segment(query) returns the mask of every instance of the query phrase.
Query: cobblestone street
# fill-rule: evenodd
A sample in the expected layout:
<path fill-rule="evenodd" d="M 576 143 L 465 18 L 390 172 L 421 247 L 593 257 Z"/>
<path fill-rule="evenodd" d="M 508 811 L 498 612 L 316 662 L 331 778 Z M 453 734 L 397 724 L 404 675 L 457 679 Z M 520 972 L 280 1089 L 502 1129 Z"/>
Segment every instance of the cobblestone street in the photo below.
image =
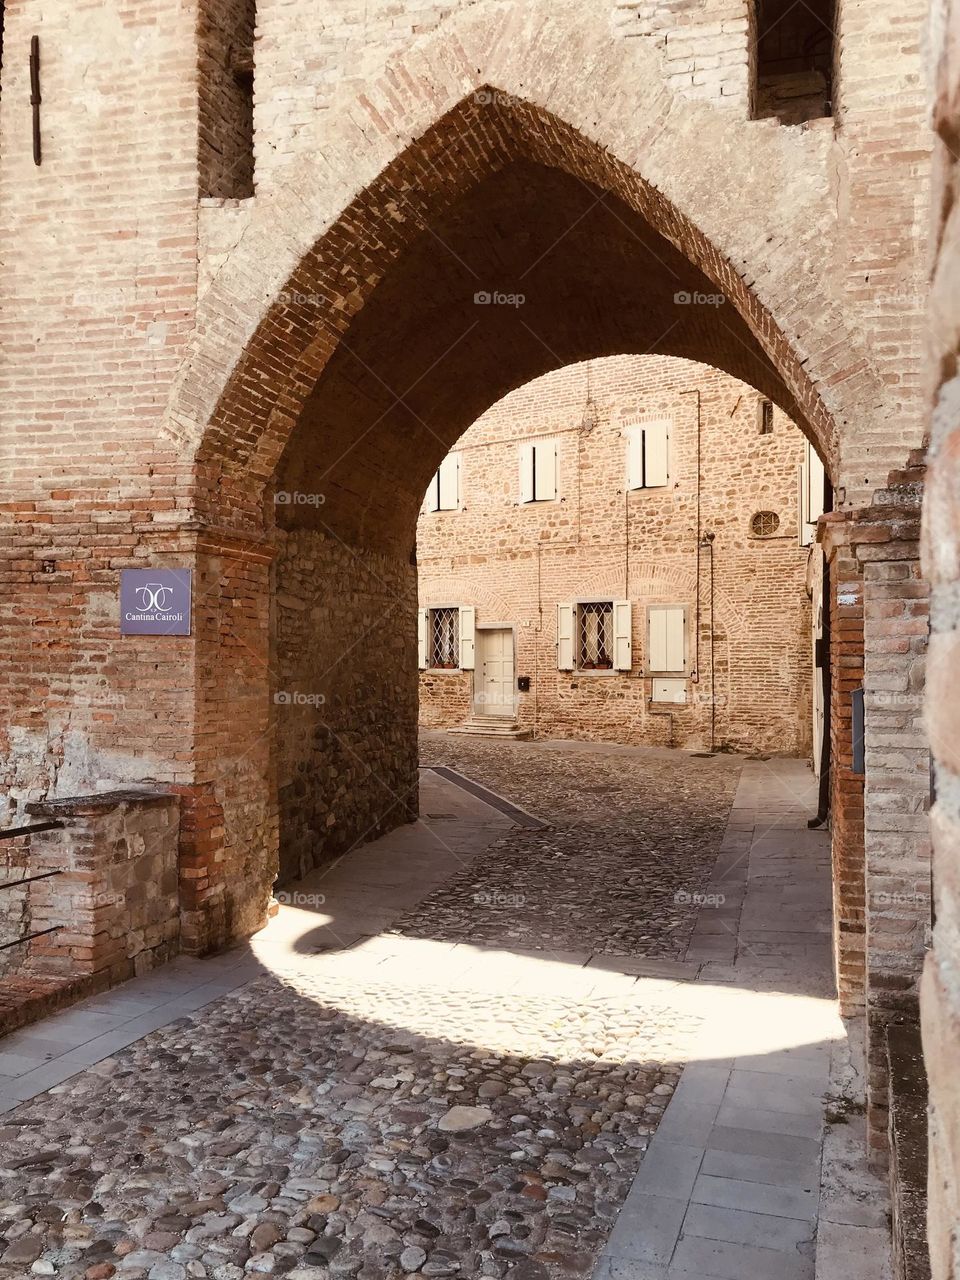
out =
<path fill-rule="evenodd" d="M 550 825 L 527 828 L 427 768 L 421 786 L 423 819 L 284 889 L 280 914 L 252 945 L 207 961 L 182 961 L 7 1038 L 0 1047 L 1 1274 L 108 1280 L 238 1280 L 250 1274 L 395 1280 L 408 1274 L 534 1279 L 660 1275 L 634 1237 L 610 1253 L 631 1222 L 631 1189 L 686 1063 L 724 1057 L 703 1039 L 710 1009 L 738 996 L 694 981 L 701 963 L 682 960 L 717 866 L 743 761 L 567 744 L 465 743 L 439 736 L 425 744 L 425 763 L 451 765 Z M 827 1001 L 794 1001 L 784 1034 L 768 1003 L 740 1052 L 759 1054 L 818 1038 Z M 788 1234 L 789 1269 L 769 1275 L 812 1276 L 813 1217 L 805 1200 Z M 682 1221 L 691 1186 L 640 1215 L 647 1228 Z M 821 1044 L 801 1051 L 800 1067 L 815 1074 L 826 1060 Z M 776 1076 L 765 1075 L 764 1107 L 775 1107 Z M 742 981 L 706 956 L 719 984 Z M 789 969 L 793 959 L 770 960 L 769 950 L 750 963 Z"/>

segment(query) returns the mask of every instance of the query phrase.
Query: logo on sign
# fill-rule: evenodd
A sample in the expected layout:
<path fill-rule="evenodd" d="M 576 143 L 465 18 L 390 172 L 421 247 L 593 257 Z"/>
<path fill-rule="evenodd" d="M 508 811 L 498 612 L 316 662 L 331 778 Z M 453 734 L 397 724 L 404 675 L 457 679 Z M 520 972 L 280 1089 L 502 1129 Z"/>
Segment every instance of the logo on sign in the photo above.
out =
<path fill-rule="evenodd" d="M 191 569 L 164 570 L 156 569 L 144 570 L 121 570 L 120 598 L 121 634 L 189 635 L 191 618 Z"/>

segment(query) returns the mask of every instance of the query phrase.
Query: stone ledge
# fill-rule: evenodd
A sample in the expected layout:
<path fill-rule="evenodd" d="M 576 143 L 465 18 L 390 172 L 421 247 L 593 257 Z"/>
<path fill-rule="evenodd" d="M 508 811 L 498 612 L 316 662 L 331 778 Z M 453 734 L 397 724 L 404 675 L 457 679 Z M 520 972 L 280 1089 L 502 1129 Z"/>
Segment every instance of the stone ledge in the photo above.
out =
<path fill-rule="evenodd" d="M 127 804 L 148 805 L 152 804 L 179 803 L 179 798 L 174 792 L 137 788 L 125 788 L 82 796 L 68 797 L 29 802 L 25 807 L 27 813 L 42 817 L 60 818 L 90 815 L 103 812 Z"/>

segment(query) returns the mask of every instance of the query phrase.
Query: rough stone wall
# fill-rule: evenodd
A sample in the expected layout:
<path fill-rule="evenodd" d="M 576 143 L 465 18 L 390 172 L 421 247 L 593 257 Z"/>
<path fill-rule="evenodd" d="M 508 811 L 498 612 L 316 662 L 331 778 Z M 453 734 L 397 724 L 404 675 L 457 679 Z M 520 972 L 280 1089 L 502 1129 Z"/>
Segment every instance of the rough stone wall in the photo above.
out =
<path fill-rule="evenodd" d="M 411 563 L 349 549 L 333 538 L 308 530 L 280 532 L 276 564 L 273 630 L 273 713 L 278 752 L 279 878 L 281 882 L 301 875 L 354 845 L 416 816 L 418 770 L 415 734 L 415 691 L 402 673 L 415 663 L 415 568 Z"/>
<path fill-rule="evenodd" d="M 955 1280 L 960 1274 L 960 1084 L 957 1067 L 960 1056 L 960 731 L 960 419 L 960 161 L 960 3 L 945 0 L 934 7 L 934 52 L 940 57 L 936 91 L 935 122 L 938 133 L 934 274 L 930 358 L 933 406 L 924 519 L 923 569 L 931 590 L 932 631 L 927 681 L 926 720 L 935 761 L 936 802 L 932 812 L 933 870 L 936 916 L 932 953 L 927 956 L 922 992 L 923 1042 L 930 1089 L 929 1244 L 934 1280 Z"/>
<path fill-rule="evenodd" d="M 421 606 L 475 604 L 478 624 L 504 623 L 516 627 L 515 673 L 532 677 L 531 693 L 518 695 L 518 723 L 539 735 L 704 747 L 710 744 L 713 700 L 718 747 L 808 755 L 811 741 L 811 618 L 805 583 L 809 549 L 798 544 L 798 469 L 806 452 L 802 434 L 776 409 L 773 434 L 760 434 L 760 397 L 754 390 L 708 366 L 654 357 L 616 357 L 561 369 L 521 388 L 490 409 L 460 439 L 462 511 L 421 513 L 417 534 Z M 632 600 L 632 669 L 629 673 L 557 671 L 557 604 L 589 597 Z M 644 677 L 647 605 L 657 603 L 683 604 L 688 609 L 690 667 L 699 677 L 687 683 L 688 705 L 651 703 L 651 681 Z M 634 423 L 671 418 L 669 487 L 626 492 L 626 429 Z M 451 727 L 471 713 L 473 672 L 422 672 L 421 721 Z M 559 442 L 557 501 L 519 503 L 518 444 L 541 436 Z M 711 686 L 710 551 L 698 548 L 698 412 L 700 424 L 700 532 L 714 534 L 714 690 Z M 774 538 L 756 538 L 749 529 L 752 514 L 772 510 L 781 521 Z M 699 561 L 700 644 L 695 643 Z"/>

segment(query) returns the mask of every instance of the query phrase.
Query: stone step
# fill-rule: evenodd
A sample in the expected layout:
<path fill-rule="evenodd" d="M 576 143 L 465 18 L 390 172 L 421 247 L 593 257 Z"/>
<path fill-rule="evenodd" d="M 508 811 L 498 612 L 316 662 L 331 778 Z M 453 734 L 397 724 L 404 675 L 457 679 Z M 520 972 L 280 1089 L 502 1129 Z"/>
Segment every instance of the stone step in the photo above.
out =
<path fill-rule="evenodd" d="M 492 717 L 472 717 L 459 726 L 449 729 L 450 733 L 478 736 L 517 739 L 526 739 L 530 737 L 529 730 L 521 729 L 515 721 Z"/>

